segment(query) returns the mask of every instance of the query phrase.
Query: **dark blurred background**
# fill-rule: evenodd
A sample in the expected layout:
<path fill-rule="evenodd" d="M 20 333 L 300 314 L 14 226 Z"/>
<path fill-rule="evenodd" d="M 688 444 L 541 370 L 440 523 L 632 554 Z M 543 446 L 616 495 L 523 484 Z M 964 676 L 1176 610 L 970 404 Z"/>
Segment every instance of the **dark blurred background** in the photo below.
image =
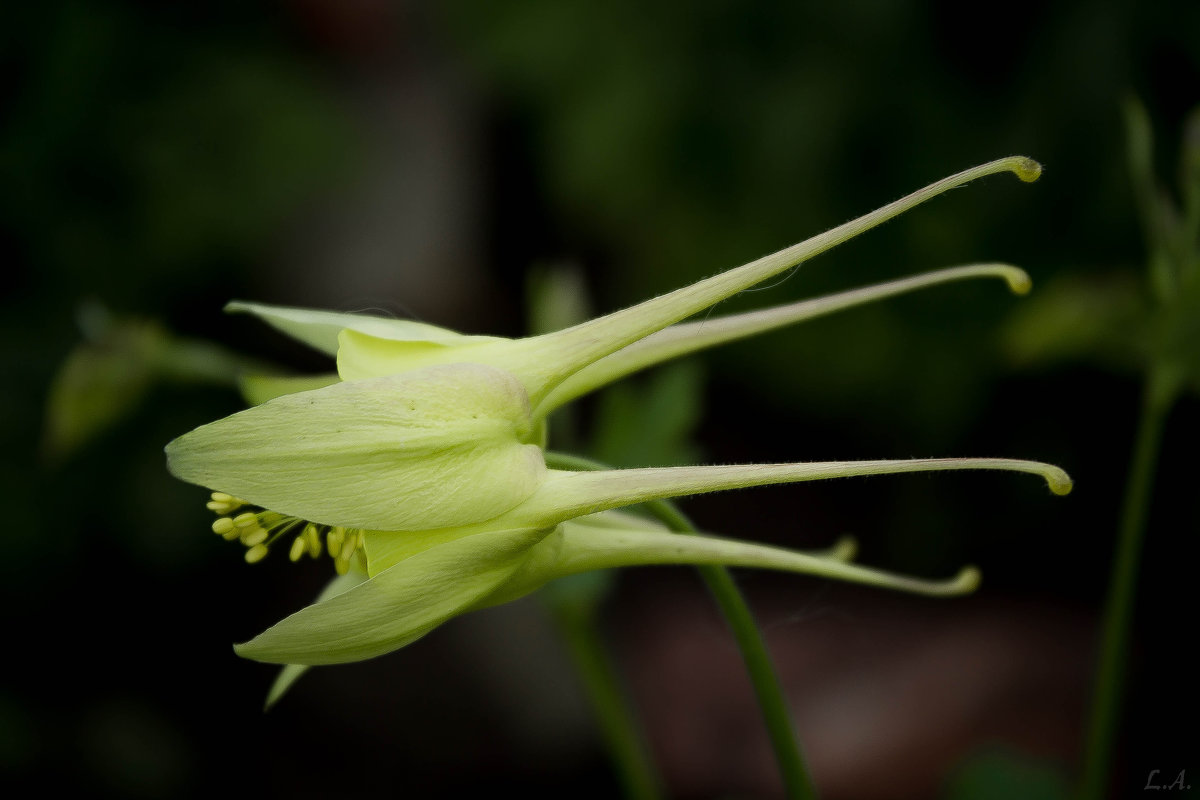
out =
<path fill-rule="evenodd" d="M 8 504 L 0 563 L 5 641 L 0 698 L 0 785 L 96 796 L 446 797 L 518 790 L 531 797 L 610 797 L 618 791 L 566 655 L 536 598 L 457 620 L 410 648 L 370 663 L 314 670 L 268 715 L 260 709 L 273 669 L 237 659 L 229 649 L 310 600 L 329 575 L 327 564 L 242 563 L 240 549 L 209 533 L 204 493 L 167 475 L 161 448 L 172 436 L 241 407 L 236 392 L 139 361 L 154 342 L 210 340 L 229 351 L 309 370 L 328 366 L 251 321 L 220 313 L 229 298 L 404 315 L 474 333 L 521 334 L 527 271 L 568 265 L 580 271 L 598 312 L 622 306 L 786 246 L 962 168 L 1018 152 L 1046 165 L 1036 185 L 996 176 L 959 190 L 811 262 L 783 282 L 723 303 L 720 312 L 753 308 L 961 263 L 1007 260 L 1033 274 L 1034 297 L 1017 300 L 995 281 L 949 286 L 853 311 L 706 354 L 695 447 L 710 462 L 998 455 L 1052 461 L 1073 473 L 1077 491 L 1060 500 L 1032 477 L 980 473 L 852 480 L 697 498 L 684 506 L 706 530 L 800 548 L 856 534 L 864 564 L 937 577 L 977 562 L 985 583 L 971 598 L 935 602 L 792 576 L 738 573 L 775 652 L 815 777 L 828 798 L 947 798 L 992 764 L 1042 787 L 1069 781 L 1077 765 L 1096 633 L 1138 406 L 1139 375 L 1120 359 L 1026 359 L 1011 344 L 1022 306 L 1059 280 L 1137 287 L 1146 256 L 1127 179 L 1120 102 L 1140 96 L 1157 127 L 1161 173 L 1171 178 L 1182 119 L 1200 99 L 1200 6 L 1194 3 L 1018 3 L 988 8 L 953 2 L 740 3 L 315 1 L 162 3 L 80 1 L 10 6 L 0 29 L 0 256 L 6 265 L 1 317 L 7 377 L 0 389 Z M 673 797 L 775 797 L 774 765 L 731 639 L 693 571 L 662 568 L 622 574 L 604 608 L 603 622 Z M 1197 771 L 1194 636 L 1195 453 L 1200 416 L 1193 394 L 1171 416 L 1150 520 L 1114 797 L 1140 793 L 1150 769 Z M 47 439 L 45 410 L 54 377 L 87 333 L 119 327 L 104 423 L 67 448 Z"/>

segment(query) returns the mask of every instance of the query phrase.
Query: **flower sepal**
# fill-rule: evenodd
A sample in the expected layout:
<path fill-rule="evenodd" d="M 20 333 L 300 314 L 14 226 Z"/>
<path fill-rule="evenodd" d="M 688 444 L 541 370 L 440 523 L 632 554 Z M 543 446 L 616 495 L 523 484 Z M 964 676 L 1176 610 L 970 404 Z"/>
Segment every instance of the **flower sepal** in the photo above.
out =
<path fill-rule="evenodd" d="M 307 392 L 288 394 L 201 427 L 171 442 L 166 448 L 170 470 L 178 477 L 289 516 L 317 523 L 362 529 L 417 530 L 465 525 L 492 519 L 521 503 L 539 487 L 546 471 L 538 441 L 542 429 L 531 422 L 528 401 L 520 384 L 507 372 L 479 364 L 455 364 L 356 382 L 343 382 Z"/>
<path fill-rule="evenodd" d="M 532 528 L 485 530 L 438 542 L 427 540 L 390 566 L 336 594 L 291 615 L 251 641 L 234 647 L 238 655 L 255 660 L 295 665 L 344 663 L 374 657 L 406 646 L 455 616 L 519 599 L 560 578 L 592 570 L 651 565 L 718 565 L 787 571 L 934 596 L 955 596 L 973 591 L 979 583 L 979 571 L 969 566 L 949 580 L 931 581 L 899 576 L 849 563 L 853 548 L 843 544 L 827 552 L 805 553 L 731 539 L 671 532 L 656 522 L 625 513 L 609 511 L 573 519 L 548 530 Z"/>

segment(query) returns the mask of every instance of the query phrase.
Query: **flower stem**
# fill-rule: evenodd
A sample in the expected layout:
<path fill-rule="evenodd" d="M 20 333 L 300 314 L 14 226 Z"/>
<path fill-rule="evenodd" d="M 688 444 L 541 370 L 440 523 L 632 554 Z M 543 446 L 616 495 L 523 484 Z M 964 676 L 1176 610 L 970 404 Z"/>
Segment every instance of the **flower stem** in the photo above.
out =
<path fill-rule="evenodd" d="M 656 772 L 634 715 L 628 703 L 610 656 L 596 630 L 594 614 L 591 607 L 569 602 L 550 602 L 550 607 L 591 703 L 625 797 L 635 800 L 656 800 L 662 796 Z"/>
<path fill-rule="evenodd" d="M 1084 760 L 1083 776 L 1078 795 L 1081 800 L 1102 800 L 1107 794 L 1112 758 L 1121 710 L 1126 661 L 1130 639 L 1139 568 L 1153 479 L 1162 440 L 1166 417 L 1174 397 L 1176 384 L 1165 369 L 1151 372 L 1146 384 L 1130 474 L 1128 480 L 1104 612 L 1099 663 L 1094 685 Z"/>
<path fill-rule="evenodd" d="M 793 727 L 785 697 L 765 643 L 749 607 L 728 570 L 719 566 L 698 566 L 698 571 L 725 616 L 739 647 L 758 701 L 788 797 L 794 800 L 817 798 L 806 768 Z M 671 502 L 659 500 L 646 504 L 648 509 L 674 532 L 694 534 L 697 530 L 686 517 Z"/>
<path fill-rule="evenodd" d="M 697 568 L 730 626 L 740 651 L 756 695 L 778 765 L 787 796 L 791 800 L 813 800 L 816 796 L 795 735 L 785 697 L 766 646 L 747 603 L 727 570 L 718 566 L 702 566 Z M 690 534 L 698 533 L 690 520 L 669 501 L 655 500 L 643 505 L 673 531 Z M 555 453 L 547 453 L 547 464 L 559 469 L 590 470 L 606 469 L 605 465 L 583 458 Z"/>

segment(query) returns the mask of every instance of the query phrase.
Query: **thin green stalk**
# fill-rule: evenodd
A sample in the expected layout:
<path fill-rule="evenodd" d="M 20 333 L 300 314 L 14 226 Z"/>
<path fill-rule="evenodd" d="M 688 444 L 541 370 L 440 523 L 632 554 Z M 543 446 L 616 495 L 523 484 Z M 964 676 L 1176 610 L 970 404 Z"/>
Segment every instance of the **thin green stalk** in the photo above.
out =
<path fill-rule="evenodd" d="M 816 795 L 799 747 L 784 694 L 766 646 L 747 603 L 727 570 L 722 567 L 704 566 L 697 568 L 729 624 L 741 653 L 757 698 L 780 771 L 787 797 L 791 800 L 815 800 Z M 668 501 L 657 500 L 645 503 L 644 507 L 672 530 L 681 533 L 693 534 L 698 532 L 688 518 Z M 606 469 L 604 465 L 584 458 L 555 453 L 547 453 L 547 463 L 557 468 L 583 470 Z"/>
<path fill-rule="evenodd" d="M 634 800 L 657 800 L 662 797 L 658 778 L 636 720 L 629 706 L 610 656 L 596 630 L 594 616 L 588 609 L 569 602 L 551 603 L 551 608 L 590 700 L 625 796 Z"/>
<path fill-rule="evenodd" d="M 1146 383 L 1130 475 L 1128 480 L 1104 612 L 1099 664 L 1095 682 L 1079 796 L 1080 800 L 1102 800 L 1106 796 L 1121 710 L 1126 661 L 1129 646 L 1142 547 L 1150 504 L 1151 491 L 1166 418 L 1175 394 L 1175 385 L 1165 370 L 1153 370 Z"/>

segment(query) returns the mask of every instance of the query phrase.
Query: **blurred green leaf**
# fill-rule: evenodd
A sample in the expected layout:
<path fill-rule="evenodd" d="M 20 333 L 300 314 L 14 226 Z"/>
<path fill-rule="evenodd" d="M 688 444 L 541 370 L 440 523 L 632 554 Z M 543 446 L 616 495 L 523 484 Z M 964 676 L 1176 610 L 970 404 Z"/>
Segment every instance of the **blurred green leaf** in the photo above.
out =
<path fill-rule="evenodd" d="M 139 201 L 137 224 L 153 259 L 170 259 L 225 246 L 239 246 L 256 241 L 322 187 L 345 159 L 348 137 L 327 97 L 295 62 L 254 53 L 212 53 L 178 77 L 178 91 L 167 98 L 156 98 L 154 106 L 124 120 L 132 145 L 128 165 Z"/>
<path fill-rule="evenodd" d="M 1002 752 L 984 752 L 972 756 L 950 777 L 944 800 L 1058 800 L 1069 798 L 1069 786 L 1066 776 L 1058 769 L 1014 753 Z"/>
<path fill-rule="evenodd" d="M 575 620 L 591 620 L 595 618 L 599 605 L 612 591 L 618 574 L 618 570 L 598 570 L 569 576 L 548 583 L 540 591 L 541 598 L 556 612 L 571 615 Z"/>
<path fill-rule="evenodd" d="M 1024 366 L 1047 366 L 1066 361 L 1083 361 L 1119 371 L 1135 372 L 1140 370 L 1149 353 L 1147 322 L 1148 313 L 1141 283 L 1133 273 L 1115 273 L 1102 276 L 1067 275 L 1041 287 L 1014 310 L 1002 331 L 1001 342 L 1006 355 L 1011 361 Z"/>
<path fill-rule="evenodd" d="M 526 292 L 529 318 L 527 328 L 529 335 L 539 335 L 563 329 L 590 319 L 593 315 L 582 272 L 576 264 L 554 264 L 554 265 L 530 268 L 526 281 Z"/>
<path fill-rule="evenodd" d="M 703 457 L 691 439 L 702 413 L 703 371 L 694 359 L 658 369 L 642 381 L 618 383 L 601 394 L 593 425 L 592 450 L 597 461 L 620 467 L 698 463 Z"/>
<path fill-rule="evenodd" d="M 1184 124 L 1180 161 L 1180 178 L 1186 233 L 1193 241 L 1200 232 L 1200 106 L 1190 112 Z"/>
<path fill-rule="evenodd" d="M 1061 278 L 1042 288 L 1015 312 L 1004 332 L 1003 345 L 1010 359 L 1022 365 L 1046 365 L 1066 361 L 1081 361 L 1124 372 L 1140 373 L 1152 366 L 1170 397 L 1186 386 L 1200 392 L 1200 143 L 1200 109 L 1193 112 L 1185 129 L 1180 158 L 1182 213 L 1155 177 L 1153 134 L 1148 115 L 1137 99 L 1129 99 L 1124 106 L 1130 178 L 1147 245 L 1147 278 L 1135 278 L 1134 273 L 1099 276 L 1077 274 Z"/>
<path fill-rule="evenodd" d="M 80 323 L 85 339 L 68 354 L 52 382 L 46 405 L 42 447 L 43 456 L 52 462 L 60 461 L 133 414 L 157 382 L 183 382 L 235 386 L 241 371 L 262 366 L 209 342 L 176 337 L 155 320 L 113 317 L 97 304 L 86 304 L 80 311 Z"/>
<path fill-rule="evenodd" d="M 53 381 L 48 400 L 43 441 L 43 455 L 53 460 L 61 459 L 132 413 L 139 405 L 152 381 L 154 366 L 159 360 L 159 353 L 166 345 L 167 334 L 158 323 L 139 320 L 128 320 L 113 324 L 97 339 L 81 343 L 70 353 Z"/>

